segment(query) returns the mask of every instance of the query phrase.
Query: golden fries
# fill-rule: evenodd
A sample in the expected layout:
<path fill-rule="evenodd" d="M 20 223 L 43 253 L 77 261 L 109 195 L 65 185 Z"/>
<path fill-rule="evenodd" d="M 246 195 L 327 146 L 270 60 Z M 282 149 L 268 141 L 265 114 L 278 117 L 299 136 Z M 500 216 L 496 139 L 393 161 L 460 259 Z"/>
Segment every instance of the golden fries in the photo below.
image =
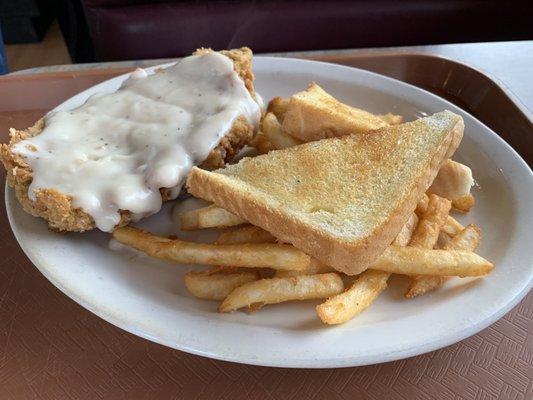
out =
<path fill-rule="evenodd" d="M 476 226 L 471 224 L 444 245 L 444 249 L 449 250 L 457 250 L 474 251 L 480 243 L 481 237 L 481 230 Z M 438 289 L 449 278 L 444 276 L 426 276 L 424 277 L 417 277 L 412 283 L 405 295 L 408 298 L 412 298 L 417 297 L 431 291 Z"/>
<path fill-rule="evenodd" d="M 328 273 L 327 274 L 307 275 L 292 277 L 264 279 L 248 283 L 233 290 L 227 298 L 222 303 L 219 308 L 219 312 L 230 312 L 243 307 L 259 307 L 265 304 L 274 304 L 294 300 L 320 299 L 329 297 L 339 293 L 344 289 L 343 281 L 337 273 Z"/>
<path fill-rule="evenodd" d="M 289 103 L 289 99 L 285 99 L 277 97 L 270 101 L 266 115 L 262 119 L 260 129 L 258 133 L 250 143 L 251 146 L 256 148 L 259 154 L 265 154 L 272 150 L 281 149 L 297 145 L 302 143 L 301 141 L 287 134 L 282 131 L 281 123 L 283 119 Z"/>
<path fill-rule="evenodd" d="M 456 250 L 475 251 L 479 245 L 481 240 L 481 230 L 474 224 L 469 224 L 467 227 L 453 238 L 449 244 L 445 245 L 444 249 L 451 250 Z"/>
<path fill-rule="evenodd" d="M 371 270 L 367 270 L 360 275 L 350 289 L 329 299 L 316 307 L 317 314 L 322 321 L 327 324 L 341 324 L 351 319 L 369 306 L 387 286 L 387 280 L 390 274 L 386 272 Z"/>
<path fill-rule="evenodd" d="M 445 223 L 442 229 L 445 232 L 450 236 L 454 236 L 465 228 L 456 220 L 452 217 L 448 215 Z M 429 198 L 425 193 L 418 202 L 415 212 L 421 219 L 426 210 L 429 200 Z"/>
<path fill-rule="evenodd" d="M 441 228 L 445 223 L 449 212 L 451 208 L 451 201 L 434 194 L 428 195 L 428 203 L 422 218 L 413 235 L 410 246 L 422 248 L 431 249 L 435 246 L 438 240 Z M 410 285 L 405 295 L 406 298 L 411 298 L 417 296 L 426 292 L 428 287 L 435 286 L 445 278 L 438 276 L 431 276 L 424 275 L 413 277 Z"/>
<path fill-rule="evenodd" d="M 265 137 L 271 144 L 275 149 L 282 149 L 298 145 L 302 143 L 302 141 L 291 136 L 283 132 L 281 124 L 273 113 L 267 113 L 264 117 L 261 124 L 261 130 Z"/>
<path fill-rule="evenodd" d="M 390 125 L 397 125 L 402 123 L 404 118 L 400 115 L 396 115 L 389 112 L 390 113 L 378 115 L 376 116 L 381 119 L 385 122 Z"/>
<path fill-rule="evenodd" d="M 330 298 L 324 303 L 317 306 L 316 310 L 319 317 L 325 324 L 338 324 L 346 322 L 370 306 L 379 295 L 387 286 L 387 281 L 391 274 L 387 272 L 372 270 L 367 270 L 361 274 L 348 290 Z M 413 232 L 417 225 L 418 220 L 417 215 L 413 213 L 393 242 L 393 244 L 400 246 L 405 246 L 410 240 Z M 283 272 L 279 270 L 277 273 Z"/>
<path fill-rule="evenodd" d="M 430 194 L 428 199 L 428 203 L 424 214 L 413 234 L 413 236 L 409 245 L 415 247 L 419 247 L 429 249 L 433 248 L 438 239 L 439 233 L 446 220 L 451 207 L 451 201 L 436 195 Z"/>
<path fill-rule="evenodd" d="M 289 245 L 277 244 L 254 244 L 222 245 L 187 242 L 179 240 L 173 240 L 162 238 L 142 230 L 127 226 L 122 228 L 117 228 L 113 233 L 113 237 L 120 242 L 133 247 L 153 257 L 185 264 L 197 264 L 260 268 L 267 267 L 275 269 L 296 270 L 304 270 L 310 266 L 311 259 L 308 255 Z"/>
<path fill-rule="evenodd" d="M 392 244 L 398 246 L 406 246 L 411 240 L 413 234 L 418 224 L 418 217 L 414 212 L 409 218 L 405 225 L 404 225 L 395 239 Z"/>
<path fill-rule="evenodd" d="M 425 194 L 418 200 L 415 212 L 419 218 L 422 218 L 426 211 L 428 206 L 429 198 L 427 194 Z"/>
<path fill-rule="evenodd" d="M 448 277 L 442 276 L 417 276 L 413 278 L 413 279 L 407 291 L 404 296 L 409 299 L 421 296 L 428 292 L 435 290 L 441 286 Z"/>
<path fill-rule="evenodd" d="M 447 244 L 451 242 L 452 238 L 452 237 L 442 230 L 439 233 L 439 237 L 436 244 L 434 248 L 440 249 L 444 249 Z"/>
<path fill-rule="evenodd" d="M 236 288 L 250 282 L 255 281 L 262 278 L 257 270 L 239 271 L 216 268 L 209 271 L 198 272 L 192 271 L 185 274 L 184 279 L 185 286 L 191 294 L 198 298 L 210 300 L 223 300 Z"/>
<path fill-rule="evenodd" d="M 280 123 L 282 123 L 286 112 L 290 102 L 290 98 L 274 97 L 269 103 L 267 109 L 267 113 L 273 113 L 276 117 Z"/>
<path fill-rule="evenodd" d="M 276 243 L 276 238 L 266 231 L 259 227 L 250 225 L 249 226 L 245 226 L 226 230 L 220 234 L 215 244 L 231 244 L 254 243 Z"/>
<path fill-rule="evenodd" d="M 186 212 L 180 215 L 180 224 L 182 230 L 192 230 L 219 227 L 226 227 L 238 225 L 246 223 L 243 219 L 215 205 L 209 206 Z"/>
<path fill-rule="evenodd" d="M 443 226 L 442 229 L 445 233 L 452 237 L 456 235 L 464 229 L 464 228 L 465 227 L 452 217 L 448 215 L 446 222 Z"/>
<path fill-rule="evenodd" d="M 460 212 L 465 213 L 469 211 L 474 204 L 475 202 L 474 196 L 472 194 L 468 194 L 468 195 L 455 199 L 452 201 L 452 205 L 454 209 Z"/>
<path fill-rule="evenodd" d="M 309 275 L 326 273 L 331 272 L 335 272 L 335 269 L 327 265 L 326 265 L 314 258 L 311 258 L 311 262 L 308 268 L 302 271 L 277 270 L 274 276 L 277 277 L 288 277 L 302 275 Z"/>
<path fill-rule="evenodd" d="M 424 275 L 457 276 L 461 277 L 472 276 L 480 276 L 488 274 L 493 268 L 493 264 L 473 252 L 452 250 L 433 250 L 410 247 L 389 246 L 371 267 L 373 269 L 399 274 L 408 275 Z"/>
<path fill-rule="evenodd" d="M 190 243 L 158 237 L 132 228 L 120 228 L 115 231 L 115 238 L 155 257 L 186 263 L 196 263 L 227 266 L 207 272 L 190 272 L 185 275 L 186 288 L 196 297 L 214 300 L 224 300 L 219 308 L 219 312 L 229 312 L 245 306 L 255 310 L 263 305 L 293 300 L 329 298 L 316 308 L 319 317 L 325 324 L 337 324 L 344 323 L 368 308 L 386 287 L 390 274 L 417 275 L 405 297 L 414 297 L 439 288 L 448 276 L 480 276 L 489 273 L 493 267 L 491 263 L 471 251 L 478 245 L 480 236 L 479 229 L 472 224 L 465 228 L 448 214 L 452 202 L 433 194 L 420 199 L 417 208 L 395 239 L 370 269 L 361 274 L 348 290 L 343 292 L 344 287 L 340 276 L 330 267 L 288 245 L 273 244 L 276 240 L 271 234 L 258 227 L 246 226 L 228 229 L 220 234 L 217 245 Z M 261 279 L 258 271 L 243 271 L 228 267 L 272 268 L 276 270 L 273 278 Z M 212 215 L 227 215 L 228 219 L 236 216 L 216 206 L 210 206 Z M 224 218 L 215 217 L 210 220 L 214 226 L 224 226 Z M 440 250 L 431 250 L 438 241 L 446 247 Z M 194 222 L 191 226 L 205 226 L 207 222 Z M 410 242 L 410 247 L 401 247 Z"/>

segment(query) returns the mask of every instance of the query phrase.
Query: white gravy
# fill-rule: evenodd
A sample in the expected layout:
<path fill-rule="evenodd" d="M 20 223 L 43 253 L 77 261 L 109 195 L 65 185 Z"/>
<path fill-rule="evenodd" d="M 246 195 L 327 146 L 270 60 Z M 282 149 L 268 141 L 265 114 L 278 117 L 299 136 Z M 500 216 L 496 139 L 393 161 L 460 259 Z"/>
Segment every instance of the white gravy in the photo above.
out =
<path fill-rule="evenodd" d="M 229 130 L 237 117 L 243 115 L 256 127 L 260 117 L 260 109 L 233 68 L 233 62 L 221 54 L 213 52 L 205 55 L 191 56 L 160 72 L 150 75 L 140 68 L 134 72 L 114 94 L 94 94 L 80 107 L 70 111 L 51 112 L 45 118 L 45 128 L 38 136 L 17 143 L 13 150 L 25 157 L 34 173 L 28 196 L 35 200 L 35 189 L 54 188 L 72 197 L 73 207 L 79 207 L 92 216 L 97 227 L 104 231 L 111 231 L 120 220 L 119 210 L 129 210 L 136 220 L 159 211 L 162 203 L 159 188 L 171 188 L 173 196 L 177 196 L 192 166 L 201 164 Z"/>

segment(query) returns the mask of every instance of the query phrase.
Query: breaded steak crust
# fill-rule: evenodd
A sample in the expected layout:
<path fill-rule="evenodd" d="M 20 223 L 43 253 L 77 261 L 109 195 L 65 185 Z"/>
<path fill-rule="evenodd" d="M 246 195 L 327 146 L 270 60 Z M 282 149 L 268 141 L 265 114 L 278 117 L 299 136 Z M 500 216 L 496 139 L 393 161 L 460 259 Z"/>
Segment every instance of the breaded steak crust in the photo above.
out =
<path fill-rule="evenodd" d="M 45 127 L 45 119 L 40 119 L 31 127 L 25 130 L 10 129 L 10 142 L 0 146 L 0 158 L 7 171 L 7 182 L 15 191 L 16 196 L 26 212 L 34 216 L 43 218 L 47 221 L 50 229 L 57 231 L 72 231 L 81 232 L 94 229 L 95 225 L 93 218 L 82 209 L 73 207 L 71 197 L 53 188 L 35 190 L 35 201 L 28 198 L 28 190 L 33 178 L 31 169 L 23 157 L 13 152 L 13 148 L 18 142 L 38 135 Z M 226 162 L 230 161 L 237 152 L 253 138 L 254 128 L 244 116 L 240 116 L 234 122 L 230 130 L 200 167 L 210 169 L 222 167 Z M 250 94 L 255 98 L 253 83 L 254 76 L 251 69 L 252 59 L 252 52 L 248 47 L 220 52 L 233 60 L 235 70 L 243 80 Z M 124 226 L 132 221 L 132 214 L 126 210 L 120 210 L 121 219 L 117 226 Z M 169 200 L 169 191 L 163 187 L 160 191 L 164 202 Z M 194 54 L 203 54 L 212 50 L 206 49 L 200 49 Z"/>

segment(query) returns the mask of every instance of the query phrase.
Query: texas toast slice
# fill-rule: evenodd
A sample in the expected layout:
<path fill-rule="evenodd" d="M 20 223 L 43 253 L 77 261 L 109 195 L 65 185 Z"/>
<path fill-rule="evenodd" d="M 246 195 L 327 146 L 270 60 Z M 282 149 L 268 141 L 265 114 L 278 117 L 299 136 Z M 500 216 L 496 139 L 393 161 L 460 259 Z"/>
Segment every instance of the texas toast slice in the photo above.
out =
<path fill-rule="evenodd" d="M 272 152 L 253 158 L 245 158 L 237 164 L 211 172 L 195 167 L 187 181 L 188 191 L 198 197 L 212 201 L 217 205 L 268 231 L 284 242 L 289 242 L 298 248 L 341 271 L 355 275 L 366 269 L 394 239 L 415 208 L 417 201 L 431 184 L 444 160 L 452 155 L 462 139 L 464 126 L 462 118 L 447 110 L 413 122 L 382 128 L 374 134 L 355 134 L 339 138 L 326 139 Z"/>
<path fill-rule="evenodd" d="M 295 94 L 291 97 L 285 114 L 283 118 L 282 128 L 284 132 L 305 142 L 313 141 L 331 137 L 338 137 L 354 133 L 368 133 L 389 125 L 383 118 L 366 111 L 345 104 L 336 99 L 315 83 L 311 83 L 306 90 Z"/>

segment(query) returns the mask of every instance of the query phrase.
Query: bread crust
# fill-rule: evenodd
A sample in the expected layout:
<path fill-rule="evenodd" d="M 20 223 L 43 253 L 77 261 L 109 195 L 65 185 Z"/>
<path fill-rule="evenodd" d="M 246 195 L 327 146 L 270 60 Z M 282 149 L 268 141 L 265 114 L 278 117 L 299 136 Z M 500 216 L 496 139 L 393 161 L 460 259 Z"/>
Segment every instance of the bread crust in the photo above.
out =
<path fill-rule="evenodd" d="M 13 152 L 13 148 L 18 142 L 35 136 L 41 133 L 45 126 L 45 121 L 42 117 L 31 127 L 25 130 L 10 129 L 10 143 L 0 145 L 0 158 L 7 172 L 7 182 L 15 191 L 16 196 L 26 212 L 34 216 L 44 218 L 48 223 L 49 229 L 56 231 L 70 231 L 81 232 L 95 229 L 94 219 L 82 209 L 73 207 L 71 197 L 55 189 L 41 189 L 35 191 L 35 200 L 31 200 L 27 194 L 32 180 L 32 170 L 23 157 Z M 247 120 L 245 116 L 240 116 L 234 122 L 231 129 L 218 145 L 209 155 L 202 165 L 203 168 L 210 169 L 220 168 L 227 162 L 247 143 L 253 138 L 254 128 Z M 235 70 L 243 80 L 251 95 L 255 98 L 255 93 L 253 85 L 254 76 L 251 70 L 252 54 L 250 48 L 242 48 L 220 52 L 233 60 Z M 120 220 L 117 226 L 124 226 L 132 222 L 132 214 L 125 210 L 120 210 Z M 169 191 L 163 187 L 160 191 L 164 202 L 169 200 Z M 207 49 L 200 49 L 194 54 L 204 54 L 213 50 Z"/>
<path fill-rule="evenodd" d="M 268 231 L 282 241 L 290 243 L 326 264 L 350 275 L 358 274 L 367 269 L 394 239 L 416 207 L 417 200 L 423 195 L 434 179 L 443 161 L 453 154 L 462 139 L 464 124 L 460 118 L 443 140 L 431 159 L 425 171 L 414 184 L 409 193 L 387 220 L 363 239 L 351 241 L 345 241 L 332 237 L 315 226 L 304 223 L 293 216 L 283 213 L 266 199 L 249 198 L 245 192 L 231 184 L 226 184 L 227 177 L 222 174 L 210 173 L 194 167 L 189 177 L 187 185 L 190 193 L 198 197 L 211 201 L 246 220 Z"/>
<path fill-rule="evenodd" d="M 368 133 L 384 127 L 388 125 L 383 119 L 366 111 L 342 103 L 326 92 L 315 83 L 311 83 L 306 90 L 295 94 L 290 99 L 290 103 L 284 116 L 282 125 L 284 132 L 304 142 L 314 141 L 330 137 L 338 137 L 353 134 Z"/>

